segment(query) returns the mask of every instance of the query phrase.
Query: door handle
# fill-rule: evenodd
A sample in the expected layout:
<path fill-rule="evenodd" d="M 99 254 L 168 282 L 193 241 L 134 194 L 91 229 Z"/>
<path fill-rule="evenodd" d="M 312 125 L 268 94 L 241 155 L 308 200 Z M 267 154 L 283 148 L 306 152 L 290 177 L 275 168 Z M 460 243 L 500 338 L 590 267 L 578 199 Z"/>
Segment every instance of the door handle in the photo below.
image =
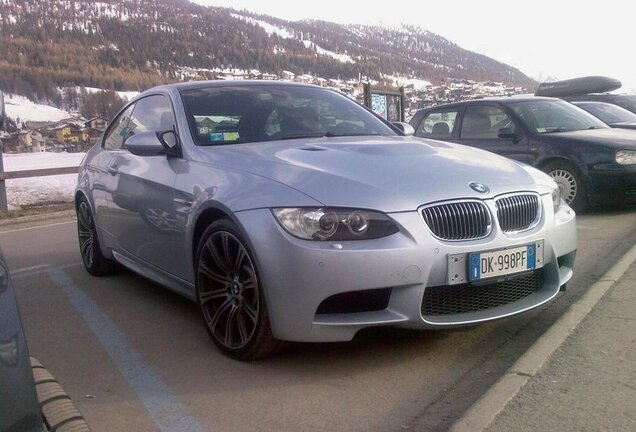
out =
<path fill-rule="evenodd" d="M 107 170 L 109 174 L 114 175 L 120 174 L 117 166 L 113 165 L 110 166 L 108 166 Z"/>

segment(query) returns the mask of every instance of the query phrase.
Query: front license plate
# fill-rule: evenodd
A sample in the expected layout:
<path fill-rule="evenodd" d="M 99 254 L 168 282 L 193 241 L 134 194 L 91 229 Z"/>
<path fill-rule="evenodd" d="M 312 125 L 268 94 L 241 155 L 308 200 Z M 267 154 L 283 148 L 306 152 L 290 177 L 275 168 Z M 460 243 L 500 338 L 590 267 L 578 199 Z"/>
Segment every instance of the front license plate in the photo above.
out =
<path fill-rule="evenodd" d="M 489 252 L 471 253 L 469 259 L 469 280 L 473 281 L 512 274 L 529 270 L 535 269 L 536 265 L 536 243 L 523 246 Z"/>

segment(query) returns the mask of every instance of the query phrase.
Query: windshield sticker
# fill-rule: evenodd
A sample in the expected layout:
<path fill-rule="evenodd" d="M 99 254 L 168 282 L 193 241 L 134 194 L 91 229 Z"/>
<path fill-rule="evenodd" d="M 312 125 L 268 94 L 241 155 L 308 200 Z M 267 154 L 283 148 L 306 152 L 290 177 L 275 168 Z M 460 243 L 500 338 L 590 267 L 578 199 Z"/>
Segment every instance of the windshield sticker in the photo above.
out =
<path fill-rule="evenodd" d="M 210 133 L 208 136 L 208 141 L 211 142 L 219 142 L 238 141 L 239 139 L 239 133 L 237 132 L 219 132 L 215 133 Z"/>
<path fill-rule="evenodd" d="M 224 141 L 235 141 L 239 140 L 239 133 L 237 132 L 224 132 L 223 135 Z"/>
<path fill-rule="evenodd" d="M 224 141 L 223 137 L 223 133 L 210 133 L 208 136 L 208 141 L 211 142 L 220 142 Z"/>

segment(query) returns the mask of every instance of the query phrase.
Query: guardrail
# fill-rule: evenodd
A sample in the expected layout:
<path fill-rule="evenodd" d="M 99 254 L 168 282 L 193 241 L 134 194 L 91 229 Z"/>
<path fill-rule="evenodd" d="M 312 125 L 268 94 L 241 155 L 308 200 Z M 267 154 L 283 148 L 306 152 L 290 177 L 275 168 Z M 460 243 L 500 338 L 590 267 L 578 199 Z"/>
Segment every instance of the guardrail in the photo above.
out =
<path fill-rule="evenodd" d="M 4 172 L 2 153 L 0 148 L 0 212 L 8 212 L 8 206 L 5 180 L 24 178 L 69 174 L 74 174 L 78 172 L 78 166 L 70 167 L 35 169 Z"/>
<path fill-rule="evenodd" d="M 68 174 L 74 174 L 78 172 L 78 165 L 73 167 L 66 167 L 54 168 L 38 169 L 24 170 L 18 171 L 0 172 L 0 181 L 12 179 L 46 176 Z"/>

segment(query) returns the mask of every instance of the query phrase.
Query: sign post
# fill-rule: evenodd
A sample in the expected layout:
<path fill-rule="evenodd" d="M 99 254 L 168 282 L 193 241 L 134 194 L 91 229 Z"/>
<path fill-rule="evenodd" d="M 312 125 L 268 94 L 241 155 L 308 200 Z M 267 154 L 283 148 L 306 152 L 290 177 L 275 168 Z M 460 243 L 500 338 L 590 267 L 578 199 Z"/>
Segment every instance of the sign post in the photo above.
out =
<path fill-rule="evenodd" d="M 398 91 L 382 88 L 372 88 L 371 83 L 364 83 L 364 105 L 389 122 L 404 122 L 405 117 L 404 96 L 404 88 L 400 87 Z"/>
<path fill-rule="evenodd" d="M 6 185 L 4 179 L 0 178 L 0 212 L 8 212 L 8 207 L 6 191 Z M 6 116 L 5 112 L 4 95 L 0 90 L 0 129 L 4 129 L 5 116 Z M 0 174 L 4 174 L 3 159 L 3 144 L 0 138 Z"/>
<path fill-rule="evenodd" d="M 0 212 L 8 212 L 8 207 L 6 191 L 6 185 L 4 179 L 0 178 Z M 3 160 L 3 144 L 0 139 L 0 174 L 4 173 Z"/>

